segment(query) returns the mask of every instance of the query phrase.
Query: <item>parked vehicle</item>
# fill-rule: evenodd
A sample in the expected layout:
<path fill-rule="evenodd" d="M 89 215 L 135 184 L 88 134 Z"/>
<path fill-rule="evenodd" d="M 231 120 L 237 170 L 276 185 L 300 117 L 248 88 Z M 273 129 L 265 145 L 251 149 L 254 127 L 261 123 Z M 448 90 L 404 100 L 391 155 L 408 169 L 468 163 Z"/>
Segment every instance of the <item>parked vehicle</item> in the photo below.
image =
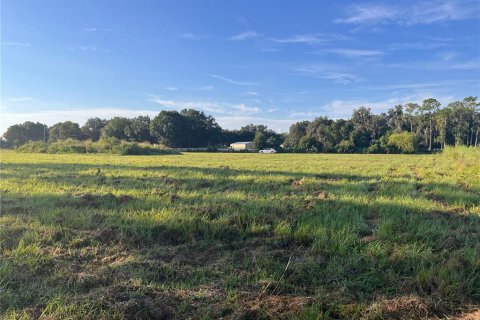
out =
<path fill-rule="evenodd" d="M 260 150 L 259 153 L 269 153 L 271 154 L 276 153 L 278 152 L 274 149 L 272 148 L 268 148 L 266 149 Z"/>

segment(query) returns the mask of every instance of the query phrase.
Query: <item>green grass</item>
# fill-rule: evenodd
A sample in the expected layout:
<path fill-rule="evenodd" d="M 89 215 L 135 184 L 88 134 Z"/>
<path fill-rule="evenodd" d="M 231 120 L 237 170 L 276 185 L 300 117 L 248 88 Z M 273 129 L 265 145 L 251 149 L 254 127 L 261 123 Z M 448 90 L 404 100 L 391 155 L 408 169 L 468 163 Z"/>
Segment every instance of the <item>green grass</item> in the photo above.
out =
<path fill-rule="evenodd" d="M 6 151 L 1 152 L 0 271 L 0 319 L 156 319 L 160 318 L 231 319 L 295 318 L 310 319 L 366 319 L 443 317 L 478 308 L 480 303 L 480 154 L 477 150 L 454 150 L 435 155 L 217 154 L 200 153 L 143 157 L 88 154 L 22 154 Z"/>

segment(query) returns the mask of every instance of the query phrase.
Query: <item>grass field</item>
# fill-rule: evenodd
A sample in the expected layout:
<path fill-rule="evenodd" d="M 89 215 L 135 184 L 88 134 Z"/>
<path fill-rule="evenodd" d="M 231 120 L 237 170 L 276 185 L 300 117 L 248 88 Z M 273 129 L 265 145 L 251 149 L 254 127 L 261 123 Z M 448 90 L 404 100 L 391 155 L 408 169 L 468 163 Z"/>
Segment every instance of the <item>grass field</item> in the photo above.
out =
<path fill-rule="evenodd" d="M 468 157 L 454 151 L 438 155 L 216 154 L 206 153 L 154 156 L 74 155 L 22 154 L 2 150 L 1 157 L 0 271 L 0 318 L 9 319 L 173 319 L 253 319 L 276 318 L 327 319 L 411 319 L 480 314 L 474 311 L 480 304 L 480 154 L 471 150 Z"/>

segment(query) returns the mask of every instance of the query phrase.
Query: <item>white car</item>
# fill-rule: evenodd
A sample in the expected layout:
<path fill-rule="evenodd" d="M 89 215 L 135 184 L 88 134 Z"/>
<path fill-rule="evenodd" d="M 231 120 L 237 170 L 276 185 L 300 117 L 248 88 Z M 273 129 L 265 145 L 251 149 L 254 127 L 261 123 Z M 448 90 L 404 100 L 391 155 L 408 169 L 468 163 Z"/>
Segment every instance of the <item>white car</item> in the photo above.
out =
<path fill-rule="evenodd" d="M 274 149 L 272 148 L 268 148 L 266 149 L 260 150 L 259 153 L 267 153 L 271 154 L 276 153 L 278 152 Z"/>

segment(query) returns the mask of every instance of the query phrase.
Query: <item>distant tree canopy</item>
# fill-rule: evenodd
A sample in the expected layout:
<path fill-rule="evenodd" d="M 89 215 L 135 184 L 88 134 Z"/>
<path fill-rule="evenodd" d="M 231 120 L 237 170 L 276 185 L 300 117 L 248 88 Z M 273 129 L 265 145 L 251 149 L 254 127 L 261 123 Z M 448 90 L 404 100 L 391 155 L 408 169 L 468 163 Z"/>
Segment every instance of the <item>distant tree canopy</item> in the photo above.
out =
<path fill-rule="evenodd" d="M 78 123 L 76 123 L 69 121 L 61 122 L 54 125 L 49 129 L 49 137 L 48 141 L 52 142 L 71 138 L 72 139 L 82 140 L 84 138 L 81 130 Z"/>
<path fill-rule="evenodd" d="M 222 129 L 213 117 L 202 112 L 192 109 L 185 109 L 181 111 L 162 111 L 152 119 L 147 116 L 140 116 L 133 118 L 115 117 L 107 121 L 99 118 L 91 118 L 80 128 L 78 124 L 70 121 L 60 122 L 49 128 L 41 123 L 27 122 L 9 127 L 2 137 L 1 146 L 12 146 L 17 147 L 28 141 L 55 141 L 69 139 L 97 141 L 102 138 L 114 138 L 128 141 L 158 143 L 171 147 L 205 147 L 224 146 L 241 141 L 253 141 L 255 148 L 261 149 L 281 146 L 286 149 L 298 149 L 316 152 L 328 152 L 351 153 L 355 152 L 382 153 L 398 152 L 403 153 L 412 153 L 442 148 L 448 145 L 478 146 L 480 130 L 480 104 L 477 97 L 470 96 L 460 101 L 455 101 L 442 108 L 440 102 L 432 98 L 426 99 L 420 104 L 411 102 L 404 105 L 396 105 L 384 113 L 374 114 L 369 107 L 362 106 L 354 110 L 350 119 L 330 119 L 325 116 L 318 117 L 311 121 L 302 121 L 292 124 L 288 133 L 283 135 L 269 129 L 264 125 L 249 124 L 237 130 Z"/>
<path fill-rule="evenodd" d="M 125 133 L 127 137 L 127 140 L 131 141 L 146 142 L 152 142 L 152 137 L 150 133 L 150 118 L 147 116 L 138 116 L 138 117 L 131 119 L 129 123 L 125 128 Z"/>
<path fill-rule="evenodd" d="M 285 147 L 294 148 L 316 150 L 324 152 L 338 152 L 342 153 L 361 152 L 377 153 L 394 152 L 409 153 L 442 148 L 446 145 L 456 145 L 479 146 L 480 116 L 479 103 L 477 97 L 468 97 L 463 100 L 450 103 L 446 108 L 440 108 L 440 104 L 437 100 L 432 98 L 424 100 L 421 105 L 414 103 L 408 103 L 404 105 L 396 105 L 385 113 L 374 115 L 368 107 L 360 107 L 354 110 L 351 118 L 347 120 L 341 119 L 333 120 L 323 116 L 317 118 L 312 121 L 304 121 L 295 123 L 291 126 L 287 137 L 284 143 Z"/>
<path fill-rule="evenodd" d="M 91 118 L 89 119 L 88 119 L 84 126 L 81 127 L 81 130 L 84 137 L 93 141 L 97 141 L 100 139 L 101 135 L 101 131 L 106 124 L 107 122 L 106 120 L 98 118 Z"/>
<path fill-rule="evenodd" d="M 48 138 L 48 127 L 45 125 L 38 122 L 36 123 L 29 121 L 22 124 L 13 125 L 9 127 L 2 137 L 4 141 L 13 146 L 17 147 L 23 144 L 28 141 L 46 141 Z"/>
<path fill-rule="evenodd" d="M 101 136 L 104 137 L 112 137 L 116 138 L 120 140 L 128 140 L 127 129 L 131 124 L 132 120 L 124 117 L 114 117 L 108 121 L 102 129 L 101 132 Z"/>

